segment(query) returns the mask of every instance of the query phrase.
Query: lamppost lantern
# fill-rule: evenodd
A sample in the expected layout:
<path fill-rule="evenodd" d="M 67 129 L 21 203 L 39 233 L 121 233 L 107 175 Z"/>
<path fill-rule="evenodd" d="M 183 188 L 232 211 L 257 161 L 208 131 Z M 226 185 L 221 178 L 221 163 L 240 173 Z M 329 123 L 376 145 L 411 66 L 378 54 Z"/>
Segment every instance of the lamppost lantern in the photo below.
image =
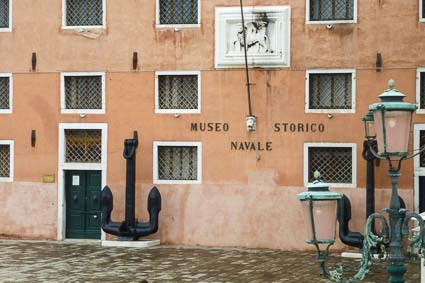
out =
<path fill-rule="evenodd" d="M 403 102 L 405 95 L 396 89 L 394 80 L 389 80 L 389 88 L 380 95 L 381 102 L 375 103 L 369 106 L 369 110 L 373 112 L 374 123 L 378 148 L 378 155 L 390 159 L 401 159 L 406 157 L 408 153 L 409 136 L 412 122 L 412 114 L 416 109 L 416 105 L 411 103 Z"/>
<path fill-rule="evenodd" d="M 308 191 L 298 194 L 297 197 L 301 202 L 303 210 L 304 219 L 307 230 L 307 243 L 316 245 L 317 244 L 332 244 L 335 242 L 336 234 L 336 214 L 337 202 L 343 195 L 335 192 L 329 191 L 329 185 L 320 180 L 320 173 L 316 170 L 315 175 L 316 180 L 312 184 L 308 186 Z"/>
<path fill-rule="evenodd" d="M 368 140 L 374 140 L 376 137 L 376 133 L 374 119 L 373 113 L 374 112 L 370 111 L 362 118 L 363 123 L 364 121 L 365 138 Z"/>
<path fill-rule="evenodd" d="M 329 252 L 329 247 L 335 243 L 336 235 L 336 223 L 337 219 L 336 212 L 338 200 L 342 198 L 342 194 L 330 191 L 329 190 L 329 185 L 323 182 L 320 178 L 320 174 L 317 170 L 314 174 L 315 181 L 307 187 L 309 191 L 298 194 L 297 197 L 301 202 L 305 224 L 307 232 L 307 237 L 306 242 L 315 246 L 317 251 L 317 258 L 321 265 L 320 271 L 323 276 L 327 276 L 327 272 L 324 266 Z M 326 245 L 321 251 L 321 246 Z"/>

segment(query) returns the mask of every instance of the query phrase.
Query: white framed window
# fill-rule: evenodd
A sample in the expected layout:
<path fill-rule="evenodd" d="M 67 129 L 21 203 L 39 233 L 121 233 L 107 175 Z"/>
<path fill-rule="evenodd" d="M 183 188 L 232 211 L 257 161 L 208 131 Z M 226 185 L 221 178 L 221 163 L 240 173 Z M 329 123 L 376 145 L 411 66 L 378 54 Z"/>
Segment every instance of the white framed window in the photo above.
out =
<path fill-rule="evenodd" d="M 183 28 L 200 27 L 201 19 L 201 0 L 156 0 L 156 28 Z"/>
<path fill-rule="evenodd" d="M 153 142 L 153 182 L 156 184 L 201 184 L 202 180 L 202 142 L 182 142 L 160 141 Z"/>
<path fill-rule="evenodd" d="M 61 113 L 66 114 L 105 114 L 105 72 L 69 72 L 67 73 L 61 73 Z"/>
<path fill-rule="evenodd" d="M 106 168 L 107 140 L 107 124 L 103 123 L 59 123 L 59 168 L 66 170 L 102 170 Z"/>
<path fill-rule="evenodd" d="M 304 181 L 305 187 L 314 181 L 313 175 L 315 171 L 319 171 L 322 177 L 323 181 L 335 187 L 356 188 L 356 175 L 357 157 L 356 159 L 357 145 L 354 143 L 304 143 Z"/>
<path fill-rule="evenodd" d="M 419 21 L 421 22 L 425 22 L 425 5 L 424 7 L 425 1 L 423 0 L 419 0 Z"/>
<path fill-rule="evenodd" d="M 106 0 L 62 0 L 62 29 L 94 28 L 106 28 Z"/>
<path fill-rule="evenodd" d="M 305 113 L 355 113 L 355 108 L 356 86 L 355 75 L 356 73 L 354 69 L 320 69 L 316 70 L 307 70 L 306 75 L 305 93 L 306 93 Z"/>
<path fill-rule="evenodd" d="M 306 0 L 306 24 L 327 24 L 350 23 L 357 23 L 357 0 Z"/>
<path fill-rule="evenodd" d="M 0 32 L 11 32 L 12 30 L 12 0 L 0 0 Z"/>
<path fill-rule="evenodd" d="M 0 73 L 0 114 L 8 114 L 12 113 L 13 109 L 13 78 L 11 73 Z"/>
<path fill-rule="evenodd" d="M 425 68 L 417 68 L 416 77 L 416 103 L 418 107 L 416 111 L 417 114 L 425 114 Z"/>
<path fill-rule="evenodd" d="M 199 71 L 157 71 L 155 74 L 155 113 L 200 113 L 201 109 L 201 75 Z"/>
<path fill-rule="evenodd" d="M 13 182 L 14 176 L 14 141 L 10 140 L 0 140 L 0 182 Z"/>

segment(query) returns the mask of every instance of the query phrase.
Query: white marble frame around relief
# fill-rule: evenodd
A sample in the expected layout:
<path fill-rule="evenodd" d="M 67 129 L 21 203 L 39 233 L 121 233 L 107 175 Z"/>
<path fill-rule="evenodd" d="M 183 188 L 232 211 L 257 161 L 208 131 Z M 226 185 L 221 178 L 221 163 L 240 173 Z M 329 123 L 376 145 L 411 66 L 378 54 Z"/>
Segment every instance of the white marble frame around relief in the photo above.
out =
<path fill-rule="evenodd" d="M 290 6 L 251 6 L 249 7 L 244 7 L 245 26 L 252 21 L 253 15 L 258 14 L 266 13 L 266 17 L 273 23 L 273 34 L 266 34 L 266 39 L 271 38 L 273 53 L 263 52 L 265 53 L 248 54 L 248 64 L 252 67 L 277 67 L 281 68 L 290 66 L 290 23 L 291 19 Z M 244 55 L 242 51 L 240 54 L 231 54 L 227 53 L 229 41 L 226 32 L 229 22 L 241 22 L 241 12 L 239 7 L 217 7 L 215 18 L 215 68 L 239 68 L 244 67 Z"/>

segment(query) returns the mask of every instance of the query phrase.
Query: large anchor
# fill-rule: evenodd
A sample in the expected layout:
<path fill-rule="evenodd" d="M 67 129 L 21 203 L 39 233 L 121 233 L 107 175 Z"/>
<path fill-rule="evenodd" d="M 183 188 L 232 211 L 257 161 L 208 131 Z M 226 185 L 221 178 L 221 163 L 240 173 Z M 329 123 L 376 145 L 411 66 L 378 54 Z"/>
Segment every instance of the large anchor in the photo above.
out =
<path fill-rule="evenodd" d="M 136 151 L 138 144 L 138 138 L 137 131 L 134 131 L 133 139 L 126 139 L 124 142 L 124 150 L 123 155 L 126 160 L 126 191 L 125 220 L 121 222 L 113 222 L 111 219 L 111 215 L 113 208 L 113 196 L 109 187 L 105 186 L 102 192 L 101 198 L 102 200 L 102 229 L 107 233 L 118 236 L 122 239 L 127 240 L 138 240 L 138 238 L 152 234 L 157 232 L 158 228 L 159 213 L 161 209 L 161 197 L 160 193 L 156 187 L 152 188 L 148 196 L 148 202 L 149 222 L 139 223 L 135 218 L 135 193 Z"/>

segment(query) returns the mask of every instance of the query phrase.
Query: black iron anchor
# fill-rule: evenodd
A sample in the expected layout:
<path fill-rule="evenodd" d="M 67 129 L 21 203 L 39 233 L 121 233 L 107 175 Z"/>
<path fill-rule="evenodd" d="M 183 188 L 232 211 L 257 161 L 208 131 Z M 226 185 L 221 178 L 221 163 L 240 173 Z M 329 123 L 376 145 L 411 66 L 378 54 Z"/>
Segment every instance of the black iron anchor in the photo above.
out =
<path fill-rule="evenodd" d="M 148 202 L 149 222 L 138 223 L 135 217 L 135 188 L 136 166 L 136 150 L 138 146 L 138 138 L 137 131 L 134 130 L 133 139 L 126 139 L 124 142 L 124 150 L 123 155 L 126 160 L 126 191 L 125 220 L 121 222 L 113 222 L 111 219 L 111 215 L 113 208 L 113 193 L 107 185 L 102 191 L 102 229 L 107 233 L 114 235 L 119 236 L 119 239 L 130 240 L 137 240 L 141 237 L 156 233 L 158 229 L 159 213 L 161 209 L 161 196 L 159 190 L 155 187 L 152 188 L 148 196 Z"/>

